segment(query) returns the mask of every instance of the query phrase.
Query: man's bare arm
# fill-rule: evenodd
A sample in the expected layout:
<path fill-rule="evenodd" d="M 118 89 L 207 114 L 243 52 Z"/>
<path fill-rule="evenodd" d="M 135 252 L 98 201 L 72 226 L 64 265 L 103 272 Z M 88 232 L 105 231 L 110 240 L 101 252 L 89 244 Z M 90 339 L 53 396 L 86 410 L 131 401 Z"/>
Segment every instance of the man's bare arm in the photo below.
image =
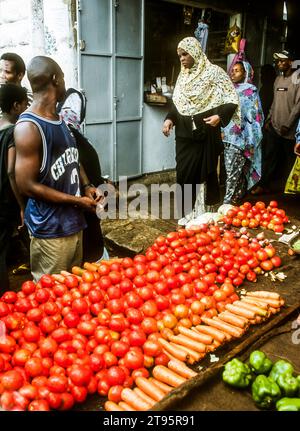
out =
<path fill-rule="evenodd" d="M 27 122 L 21 122 L 15 126 L 14 136 L 16 148 L 16 161 L 15 172 L 17 185 L 22 194 L 36 199 L 58 204 L 67 205 L 77 205 L 85 209 L 93 209 L 95 205 L 94 201 L 87 197 L 78 197 L 58 191 L 52 188 L 38 182 L 39 172 L 41 164 L 42 154 L 42 143 L 40 134 L 37 128 L 33 123 Z"/>

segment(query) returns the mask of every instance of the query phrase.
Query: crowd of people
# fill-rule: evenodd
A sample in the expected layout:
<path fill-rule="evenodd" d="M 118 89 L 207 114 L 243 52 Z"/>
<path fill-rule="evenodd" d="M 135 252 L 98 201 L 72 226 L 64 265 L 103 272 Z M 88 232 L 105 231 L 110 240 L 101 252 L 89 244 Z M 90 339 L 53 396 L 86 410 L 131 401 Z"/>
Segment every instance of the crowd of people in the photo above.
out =
<path fill-rule="evenodd" d="M 32 89 L 32 97 L 28 98 L 28 92 L 20 85 L 25 73 L 25 64 L 18 54 L 6 53 L 1 56 L 0 65 L 0 106 L 1 110 L 0 131 L 0 204 L 0 288 L 2 293 L 9 288 L 6 259 L 8 247 L 14 228 L 25 224 L 30 236 L 30 266 L 33 279 L 37 282 L 42 274 L 55 273 L 69 269 L 74 265 L 81 265 L 82 261 L 87 255 L 83 256 L 83 231 L 88 232 L 85 213 L 92 213 L 87 225 L 93 224 L 93 238 L 97 240 L 97 259 L 95 253 L 91 260 L 99 260 L 103 252 L 103 241 L 99 221 L 96 226 L 96 205 L 104 199 L 100 190 L 93 185 L 91 178 L 99 183 L 103 182 L 100 166 L 97 154 L 91 145 L 78 129 L 76 111 L 66 103 L 66 91 L 63 71 L 57 63 L 49 57 L 37 56 L 30 61 L 26 72 Z M 93 160 L 87 163 L 87 154 L 92 152 Z M 87 176 L 84 163 L 91 177 Z"/>
<path fill-rule="evenodd" d="M 53 59 L 45 56 L 35 56 L 27 66 L 27 75 L 32 92 L 26 91 L 22 84 L 26 69 L 24 62 L 18 54 L 3 53 L 0 60 L 0 286 L 1 293 L 9 288 L 9 280 L 6 261 L 9 243 L 15 229 L 26 226 L 28 252 L 32 277 L 36 282 L 43 273 L 56 273 L 81 264 L 83 260 L 97 261 L 105 252 L 99 219 L 96 215 L 96 205 L 105 198 L 97 186 L 104 182 L 96 150 L 82 133 L 81 126 L 84 119 L 86 101 L 81 93 L 73 89 L 66 91 L 63 71 Z M 174 91 L 170 110 L 163 124 L 163 133 L 167 137 L 175 127 L 177 183 L 181 186 L 182 197 L 179 201 L 178 214 L 183 215 L 178 224 L 184 224 L 206 211 L 214 211 L 221 203 L 238 204 L 247 193 L 258 194 L 268 190 L 277 178 L 283 179 L 282 188 L 300 151 L 300 86 L 297 72 L 292 69 L 292 55 L 287 51 L 273 54 L 279 75 L 271 65 L 262 66 L 260 92 L 253 82 L 253 69 L 247 61 L 237 61 L 230 69 L 230 75 L 209 61 L 196 38 L 187 36 L 177 46 L 181 68 Z M 225 194 L 221 198 L 218 169 L 222 152 L 224 157 L 226 175 Z"/>
<path fill-rule="evenodd" d="M 181 208 L 183 216 L 178 222 L 183 225 L 205 212 L 211 212 L 216 205 L 221 203 L 236 205 L 249 193 L 256 195 L 270 191 L 283 191 L 288 176 L 300 151 L 300 82 L 297 71 L 292 68 L 294 58 L 290 52 L 284 50 L 273 55 L 278 71 L 271 65 L 264 65 L 261 69 L 261 80 L 262 84 L 260 92 L 253 83 L 253 70 L 248 61 L 238 61 L 230 67 L 230 76 L 226 76 L 225 72 L 219 67 L 210 63 L 196 38 L 186 37 L 178 44 L 177 52 L 181 65 L 181 70 L 176 83 L 171 108 L 165 119 L 162 130 L 165 136 L 169 136 L 174 126 L 175 128 L 177 182 L 181 185 L 190 183 L 193 187 L 192 207 L 184 204 L 184 196 Z M 219 185 L 217 171 L 219 156 L 223 151 L 226 176 L 224 199 L 220 199 Z"/>

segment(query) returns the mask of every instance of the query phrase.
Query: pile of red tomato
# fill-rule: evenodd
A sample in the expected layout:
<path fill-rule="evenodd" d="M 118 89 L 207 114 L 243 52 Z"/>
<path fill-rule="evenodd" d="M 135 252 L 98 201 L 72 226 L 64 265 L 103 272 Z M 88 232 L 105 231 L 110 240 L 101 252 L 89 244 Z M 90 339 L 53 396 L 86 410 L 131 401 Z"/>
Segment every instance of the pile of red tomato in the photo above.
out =
<path fill-rule="evenodd" d="M 231 208 L 223 218 L 223 222 L 228 225 L 231 225 L 235 227 L 246 227 L 253 228 L 262 227 L 273 231 L 277 233 L 283 232 L 285 223 L 289 221 L 284 210 L 278 208 L 278 204 L 277 201 L 270 201 L 269 205 L 266 205 L 263 201 L 258 201 L 253 206 L 248 202 L 243 203 L 242 205 Z"/>
<path fill-rule="evenodd" d="M 148 368 L 160 364 L 166 365 L 169 360 L 158 341 L 158 337 L 166 336 L 169 330 L 176 332 L 178 323 L 187 327 L 199 324 L 202 316 L 212 317 L 223 310 L 226 304 L 239 299 L 234 287 L 242 285 L 244 280 L 255 281 L 257 273 L 279 266 L 281 262 L 272 245 L 262 246 L 256 238 L 250 238 L 230 229 L 225 229 L 215 224 L 198 226 L 192 230 L 180 229 L 165 236 L 159 236 L 145 254 L 102 263 L 97 266 L 85 265 L 96 270 L 82 270 L 80 276 L 74 274 L 57 276 L 43 275 L 37 284 L 27 280 L 18 292 L 8 291 L 0 298 L 0 332 L 5 325 L 6 335 L 0 334 L 0 405 L 6 410 L 68 410 L 76 403 L 83 403 L 89 394 L 98 393 L 112 401 L 119 402 L 123 387 L 132 387 L 137 376 L 149 376 Z"/>

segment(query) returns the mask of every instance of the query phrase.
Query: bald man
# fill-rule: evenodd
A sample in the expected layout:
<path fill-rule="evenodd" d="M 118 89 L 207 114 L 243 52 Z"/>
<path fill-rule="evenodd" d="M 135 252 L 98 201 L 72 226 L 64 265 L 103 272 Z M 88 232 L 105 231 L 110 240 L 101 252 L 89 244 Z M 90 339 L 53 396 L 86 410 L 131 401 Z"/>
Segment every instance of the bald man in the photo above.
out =
<path fill-rule="evenodd" d="M 31 268 L 33 279 L 37 282 L 42 274 L 58 273 L 62 270 L 70 270 L 72 266 L 82 264 L 82 232 L 86 225 L 83 210 L 95 211 L 97 202 L 96 189 L 90 185 L 83 168 L 79 164 L 78 152 L 75 140 L 66 125 L 56 113 L 57 102 L 63 100 L 66 91 L 63 72 L 57 63 L 49 57 L 37 56 L 32 59 L 28 66 L 27 73 L 33 92 L 33 102 L 29 109 L 20 116 L 15 129 L 16 159 L 16 179 L 18 187 L 23 194 L 29 197 L 25 212 L 25 223 L 29 230 L 31 238 L 30 250 Z M 85 191 L 85 196 L 80 195 L 81 186 Z"/>

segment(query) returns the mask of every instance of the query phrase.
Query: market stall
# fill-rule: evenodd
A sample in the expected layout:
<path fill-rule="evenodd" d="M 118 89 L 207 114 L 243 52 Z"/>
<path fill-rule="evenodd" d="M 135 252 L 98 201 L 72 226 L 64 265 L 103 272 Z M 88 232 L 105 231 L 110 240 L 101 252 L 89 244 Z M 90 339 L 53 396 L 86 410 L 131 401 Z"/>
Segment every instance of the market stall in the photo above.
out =
<path fill-rule="evenodd" d="M 246 203 L 221 216 L 219 222 L 210 222 L 158 236 L 145 253 L 131 258 L 114 259 L 96 264 L 86 262 L 82 268 L 74 267 L 71 273 L 44 275 L 36 285 L 31 280 L 24 283 L 19 292 L 5 292 L 0 301 L 1 331 L 0 346 L 0 403 L 5 410 L 64 410 L 73 408 L 78 410 L 148 410 L 193 409 L 197 410 L 226 408 L 225 400 L 212 407 L 213 399 L 208 396 L 205 404 L 199 394 L 212 390 L 226 363 L 237 356 L 241 358 L 253 347 L 267 339 L 274 329 L 295 316 L 300 306 L 300 292 L 297 271 L 299 264 L 298 255 L 291 256 L 287 253 L 289 245 L 277 241 L 286 227 L 292 232 L 298 230 L 273 200 L 268 206 L 260 202 L 254 204 Z M 299 366 L 295 360 L 295 371 L 299 373 Z M 196 391 L 200 398 L 189 396 Z"/>

